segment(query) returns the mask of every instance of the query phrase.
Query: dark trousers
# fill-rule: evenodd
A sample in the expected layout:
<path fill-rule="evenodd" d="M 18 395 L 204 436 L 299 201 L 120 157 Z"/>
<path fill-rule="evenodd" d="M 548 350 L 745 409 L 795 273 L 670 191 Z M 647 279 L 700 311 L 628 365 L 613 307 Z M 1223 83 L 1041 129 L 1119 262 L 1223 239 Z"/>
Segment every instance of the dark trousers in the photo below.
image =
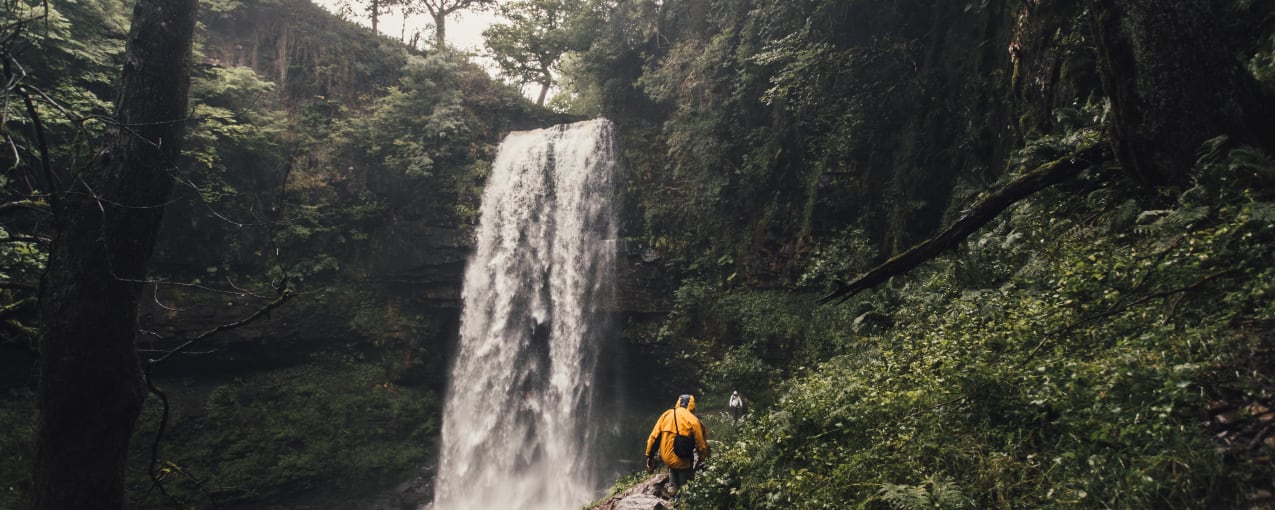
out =
<path fill-rule="evenodd" d="M 680 469 L 674 469 L 670 467 L 669 471 L 670 475 L 670 480 L 675 488 L 681 489 L 679 488 L 694 478 L 694 468 Z"/>

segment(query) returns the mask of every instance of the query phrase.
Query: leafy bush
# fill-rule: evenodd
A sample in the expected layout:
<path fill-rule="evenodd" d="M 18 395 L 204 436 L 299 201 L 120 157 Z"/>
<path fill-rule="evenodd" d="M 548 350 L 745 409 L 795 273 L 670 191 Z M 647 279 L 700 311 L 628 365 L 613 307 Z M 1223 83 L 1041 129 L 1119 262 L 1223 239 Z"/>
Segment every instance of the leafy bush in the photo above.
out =
<path fill-rule="evenodd" d="M 166 491 L 179 501 L 224 504 L 247 502 L 258 504 L 325 488 L 336 488 L 344 492 L 357 492 L 398 482 L 429 458 L 434 438 L 439 430 L 440 404 L 437 395 L 427 390 L 395 386 L 385 379 L 382 366 L 330 359 L 322 359 L 299 367 L 236 380 L 212 389 L 202 410 L 190 410 L 174 416 L 161 450 Z M 167 507 L 170 503 L 152 491 L 144 473 L 137 473 L 138 498 L 149 508 Z M 155 430 L 158 409 L 153 399 L 140 431 Z M 149 453 L 148 446 L 137 445 L 138 454 Z M 149 441 L 149 434 L 139 434 L 139 440 Z M 140 460 L 132 465 L 144 466 L 148 463 Z"/>
<path fill-rule="evenodd" d="M 1274 343 L 1266 322 L 1275 314 L 1275 270 L 1266 261 L 1275 260 L 1274 163 L 1257 151 L 1242 149 L 1206 153 L 1193 186 L 1169 209 L 1147 209 L 1125 198 L 1117 180 L 1087 180 L 1064 192 L 1048 193 L 1020 206 L 976 243 L 997 246 L 996 261 L 1018 261 L 992 280 L 959 278 L 975 249 L 919 269 L 896 291 L 863 297 L 840 306 L 874 308 L 871 302 L 889 299 L 895 326 L 855 340 L 855 347 L 787 381 L 774 404 L 718 450 L 716 458 L 685 494 L 687 508 L 891 508 L 1236 507 L 1260 503 L 1271 486 L 1270 446 L 1251 438 L 1256 454 L 1228 450 L 1211 438 L 1219 419 L 1208 410 L 1215 400 L 1252 402 L 1241 415 L 1254 419 L 1267 405 L 1269 367 L 1240 372 L 1250 354 L 1267 352 Z"/>
<path fill-rule="evenodd" d="M 0 431 L 0 458 L 7 459 L 0 463 L 0 479 L 4 483 L 0 487 L 0 508 L 25 508 L 24 500 L 30 489 L 32 466 L 34 460 L 36 423 L 35 397 L 32 391 L 16 391 L 0 400 L 0 423 L 6 424 Z"/>
<path fill-rule="evenodd" d="M 725 405 L 724 399 L 735 389 L 756 402 L 769 402 L 778 384 L 794 370 L 853 348 L 853 339 L 857 336 L 855 322 L 862 313 L 859 309 L 819 307 L 815 305 L 816 296 L 802 293 L 721 287 L 698 280 L 688 280 L 676 292 L 675 306 L 656 335 L 656 343 L 665 350 L 665 357 L 683 361 L 679 371 L 695 373 L 696 381 L 690 384 L 709 396 L 708 405 Z"/>

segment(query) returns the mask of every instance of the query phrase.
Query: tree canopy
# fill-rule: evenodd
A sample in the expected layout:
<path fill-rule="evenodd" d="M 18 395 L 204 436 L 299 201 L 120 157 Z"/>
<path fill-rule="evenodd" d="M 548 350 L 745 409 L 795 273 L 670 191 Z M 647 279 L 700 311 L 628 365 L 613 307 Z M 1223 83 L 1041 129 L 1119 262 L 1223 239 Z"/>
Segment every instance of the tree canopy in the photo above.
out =
<path fill-rule="evenodd" d="M 436 49 L 442 49 L 446 47 L 446 24 L 449 17 L 457 13 L 468 10 L 488 9 L 497 5 L 497 0 L 406 0 L 409 6 L 427 13 L 431 16 L 434 26 L 434 40 Z"/>
<path fill-rule="evenodd" d="M 501 12 L 509 22 L 492 26 L 484 31 L 486 49 L 499 67 L 501 75 L 520 85 L 533 83 L 541 85 L 536 104 L 543 106 L 548 93 L 555 83 L 560 61 L 567 52 L 585 50 L 596 37 L 600 21 L 588 7 L 584 0 L 519 0 L 502 5 Z"/>

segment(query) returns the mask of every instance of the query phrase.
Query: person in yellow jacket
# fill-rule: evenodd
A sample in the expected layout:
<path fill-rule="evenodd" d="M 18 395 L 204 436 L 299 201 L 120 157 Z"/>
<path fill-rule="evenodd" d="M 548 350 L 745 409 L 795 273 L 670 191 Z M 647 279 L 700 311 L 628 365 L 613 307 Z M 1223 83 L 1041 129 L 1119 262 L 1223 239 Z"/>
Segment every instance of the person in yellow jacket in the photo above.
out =
<path fill-rule="evenodd" d="M 646 452 L 648 473 L 656 468 L 655 461 L 657 454 L 669 468 L 671 480 L 675 489 L 679 488 L 693 478 L 696 467 L 708 459 L 710 454 L 706 438 L 705 428 L 694 414 L 695 402 L 693 395 L 685 394 L 680 396 L 674 407 L 664 412 L 657 421 L 647 441 Z M 680 435 L 684 439 L 675 439 Z"/>

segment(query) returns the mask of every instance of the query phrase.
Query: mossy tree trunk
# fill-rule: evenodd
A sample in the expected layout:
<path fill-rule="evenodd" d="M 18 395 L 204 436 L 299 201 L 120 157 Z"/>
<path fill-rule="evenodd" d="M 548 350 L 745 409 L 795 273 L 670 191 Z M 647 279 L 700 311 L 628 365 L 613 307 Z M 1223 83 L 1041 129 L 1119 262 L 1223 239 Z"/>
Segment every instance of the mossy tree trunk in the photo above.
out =
<path fill-rule="evenodd" d="M 40 510 L 120 509 L 125 506 L 124 482 L 127 446 L 145 394 L 135 341 L 138 298 L 166 200 L 171 194 L 186 117 L 197 0 L 139 0 L 135 7 L 116 112 L 118 126 L 111 128 L 96 161 L 73 180 L 54 205 L 56 237 L 41 284 L 40 305 L 43 329 L 40 342 L 39 425 L 33 508 Z"/>
<path fill-rule="evenodd" d="M 1227 21 L 1222 3 L 1211 0 L 1091 0 L 1098 42 L 1102 83 L 1113 107 L 1112 136 L 1119 162 L 1140 181 L 1151 186 L 1170 186 L 1184 183 L 1202 142 L 1220 135 L 1229 135 L 1239 143 L 1258 142 L 1269 120 L 1261 119 L 1263 103 L 1253 79 L 1244 70 L 1234 51 L 1226 43 Z"/>

